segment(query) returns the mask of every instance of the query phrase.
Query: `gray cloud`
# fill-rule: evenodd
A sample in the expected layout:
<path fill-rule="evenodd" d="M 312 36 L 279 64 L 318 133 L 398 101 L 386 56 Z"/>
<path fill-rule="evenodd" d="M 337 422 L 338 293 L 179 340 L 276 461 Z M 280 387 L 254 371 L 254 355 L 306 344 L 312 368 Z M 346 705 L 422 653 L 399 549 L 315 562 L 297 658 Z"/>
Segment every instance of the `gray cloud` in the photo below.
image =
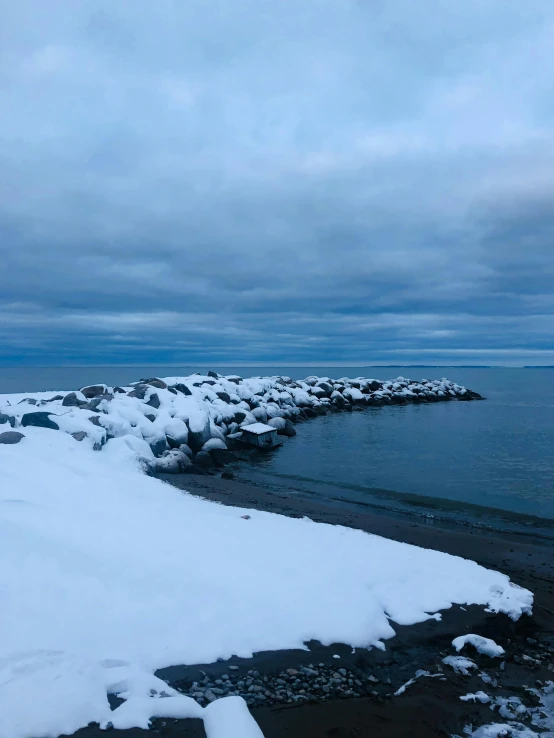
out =
<path fill-rule="evenodd" d="M 294 4 L 263 0 L 161 2 L 94 0 L 0 2 L 0 84 L 3 102 L 0 123 L 0 254 L 3 273 L 0 297 L 0 363 L 313 361 L 471 363 L 553 363 L 554 108 L 551 96 L 553 10 L 545 0 L 468 0 L 463 5 L 435 0 L 385 2 L 314 0 Z"/>

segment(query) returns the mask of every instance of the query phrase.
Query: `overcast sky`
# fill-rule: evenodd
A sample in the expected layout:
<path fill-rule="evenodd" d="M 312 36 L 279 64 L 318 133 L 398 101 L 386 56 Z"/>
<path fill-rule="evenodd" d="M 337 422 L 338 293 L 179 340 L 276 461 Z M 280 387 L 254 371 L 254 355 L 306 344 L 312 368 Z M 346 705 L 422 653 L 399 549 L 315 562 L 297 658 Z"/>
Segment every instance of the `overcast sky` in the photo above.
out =
<path fill-rule="evenodd" d="M 0 364 L 319 362 L 469 364 L 554 364 L 554 2 L 548 0 L 138 0 L 0 0 Z"/>

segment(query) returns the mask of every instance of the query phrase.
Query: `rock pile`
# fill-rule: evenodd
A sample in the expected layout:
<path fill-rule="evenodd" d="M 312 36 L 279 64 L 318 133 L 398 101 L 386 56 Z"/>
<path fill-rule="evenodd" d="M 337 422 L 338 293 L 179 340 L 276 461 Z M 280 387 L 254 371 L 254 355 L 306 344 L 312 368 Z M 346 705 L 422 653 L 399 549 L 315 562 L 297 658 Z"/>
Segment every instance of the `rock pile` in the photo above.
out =
<path fill-rule="evenodd" d="M 376 690 L 379 679 L 360 670 L 354 671 L 343 667 L 333 668 L 322 663 L 318 665 L 312 664 L 275 673 L 263 674 L 253 668 L 243 675 L 229 669 L 229 674 L 224 674 L 219 678 L 211 679 L 206 675 L 201 681 L 189 682 L 181 682 L 175 685 L 179 691 L 191 697 L 204 706 L 221 697 L 237 695 L 242 696 L 249 706 L 325 701 L 330 699 L 358 697 L 371 695 L 378 696 L 391 689 L 387 684 L 385 690 Z"/>
<path fill-rule="evenodd" d="M 237 376 L 222 376 L 213 371 L 204 376 L 197 374 L 186 377 L 146 378 L 125 388 L 101 384 L 47 398 L 42 394 L 12 401 L 5 395 L 0 405 L 0 423 L 12 428 L 33 426 L 68 432 L 78 441 L 89 443 L 98 451 L 109 441 L 124 443 L 141 459 L 147 469 L 154 472 L 175 473 L 218 468 L 235 459 L 242 426 L 259 422 L 275 427 L 279 435 L 291 437 L 296 434 L 294 423 L 330 413 L 347 412 L 368 407 L 482 399 L 480 395 L 446 379 L 415 381 L 401 377 L 387 381 L 359 377 L 335 379 L 311 376 L 299 381 L 280 376 L 244 378 Z"/>

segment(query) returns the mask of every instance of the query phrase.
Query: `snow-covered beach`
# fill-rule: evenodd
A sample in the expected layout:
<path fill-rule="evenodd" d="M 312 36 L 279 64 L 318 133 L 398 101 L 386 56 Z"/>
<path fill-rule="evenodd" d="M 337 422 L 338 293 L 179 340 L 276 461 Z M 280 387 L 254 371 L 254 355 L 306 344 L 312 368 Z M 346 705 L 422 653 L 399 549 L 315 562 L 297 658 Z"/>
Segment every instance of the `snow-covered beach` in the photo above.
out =
<path fill-rule="evenodd" d="M 291 435 L 287 420 L 373 403 L 428 402 L 478 398 L 476 394 L 446 380 L 431 382 L 310 379 L 304 383 L 278 378 L 192 377 L 153 379 L 123 389 L 99 385 L 72 392 L 1 396 L 0 434 L 0 466 L 2 475 L 0 575 L 4 636 L 0 664 L 0 735 L 4 738 L 28 738 L 74 732 L 92 722 L 117 728 L 146 727 L 151 718 L 201 718 L 208 736 L 221 736 L 219 724 L 243 723 L 242 736 L 257 735 L 255 723 L 248 717 L 240 686 L 211 693 L 222 706 L 215 711 L 205 689 L 201 700 L 186 696 L 154 676 L 154 671 L 175 665 L 208 663 L 234 657 L 248 659 L 256 653 L 305 648 L 306 641 L 347 644 L 350 649 L 386 650 L 398 627 L 434 622 L 454 606 L 477 607 L 517 621 L 532 613 L 533 596 L 528 589 L 514 586 L 506 575 L 463 558 L 348 527 L 234 506 L 225 506 L 188 494 L 144 472 L 180 475 L 198 466 L 209 467 L 223 462 L 242 425 L 261 421 Z M 107 695 L 118 694 L 124 701 L 113 710 Z M 32 694 L 33 710 L 26 709 Z"/>

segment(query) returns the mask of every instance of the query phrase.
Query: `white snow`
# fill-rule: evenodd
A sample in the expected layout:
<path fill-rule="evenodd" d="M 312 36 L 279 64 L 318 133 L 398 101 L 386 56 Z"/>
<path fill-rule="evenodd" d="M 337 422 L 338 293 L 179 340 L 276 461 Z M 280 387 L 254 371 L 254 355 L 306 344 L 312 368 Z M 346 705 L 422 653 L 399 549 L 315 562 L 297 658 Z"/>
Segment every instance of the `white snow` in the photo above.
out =
<path fill-rule="evenodd" d="M 156 389 L 161 405 L 157 411 L 138 399 L 117 394 L 101 414 L 51 403 L 38 409 L 59 413 L 60 431 L 31 427 L 21 428 L 26 437 L 18 445 L 0 446 L 0 605 L 2 621 L 0 648 L 0 737 L 19 738 L 69 734 L 92 721 L 120 726 L 145 726 L 152 716 L 181 717 L 202 709 L 152 676 L 156 669 L 174 664 L 206 663 L 236 655 L 249 658 L 255 651 L 303 647 L 307 640 L 384 648 L 383 641 L 395 635 L 390 620 L 405 625 L 424 621 L 454 604 L 478 604 L 516 619 L 531 610 L 532 593 L 511 585 L 507 577 L 470 561 L 341 527 L 215 504 L 187 494 L 142 473 L 154 456 L 146 440 L 185 430 L 171 419 L 186 420 L 190 432 L 202 435 L 219 412 L 197 398 Z M 230 737 L 242 709 L 245 726 L 240 738 L 257 736 L 240 702 L 229 705 L 208 707 L 201 715 L 214 711 L 210 738 L 219 738 L 223 722 Z M 0 410 L 17 415 L 36 410 L 27 404 L 17 407 L 14 396 L 0 396 Z M 259 378 L 249 384 L 249 392 L 272 389 L 272 380 Z M 127 701 L 112 712 L 106 694 L 119 693 Z M 106 441 L 106 430 L 88 421 L 94 415 L 117 436 Z M 84 429 L 89 436 L 79 443 L 69 433 Z M 104 444 L 101 451 L 93 451 L 93 443 Z M 237 717 L 217 717 L 218 712 Z"/>
<path fill-rule="evenodd" d="M 475 693 L 470 693 L 460 697 L 460 700 L 466 702 L 475 702 L 479 701 L 483 704 L 489 703 L 491 701 L 488 695 L 482 691 L 479 691 Z"/>
<path fill-rule="evenodd" d="M 263 423 L 259 422 L 241 426 L 243 431 L 247 431 L 256 435 L 265 433 L 270 431 L 274 431 L 276 430 L 273 426 L 267 425 Z"/>
<path fill-rule="evenodd" d="M 214 701 L 205 708 L 203 718 L 207 738 L 263 738 L 262 732 L 254 719 L 250 714 L 245 701 L 240 697 L 235 696 Z"/>
<path fill-rule="evenodd" d="M 470 675 L 469 669 L 477 668 L 477 665 L 470 659 L 460 656 L 449 656 L 442 659 L 443 663 L 452 667 L 456 672 L 465 675 Z"/>
<path fill-rule="evenodd" d="M 506 651 L 493 640 L 485 637 L 474 634 L 468 634 L 468 635 L 456 637 L 451 643 L 458 653 L 468 644 L 472 645 L 479 653 L 492 657 L 501 657 Z"/>

